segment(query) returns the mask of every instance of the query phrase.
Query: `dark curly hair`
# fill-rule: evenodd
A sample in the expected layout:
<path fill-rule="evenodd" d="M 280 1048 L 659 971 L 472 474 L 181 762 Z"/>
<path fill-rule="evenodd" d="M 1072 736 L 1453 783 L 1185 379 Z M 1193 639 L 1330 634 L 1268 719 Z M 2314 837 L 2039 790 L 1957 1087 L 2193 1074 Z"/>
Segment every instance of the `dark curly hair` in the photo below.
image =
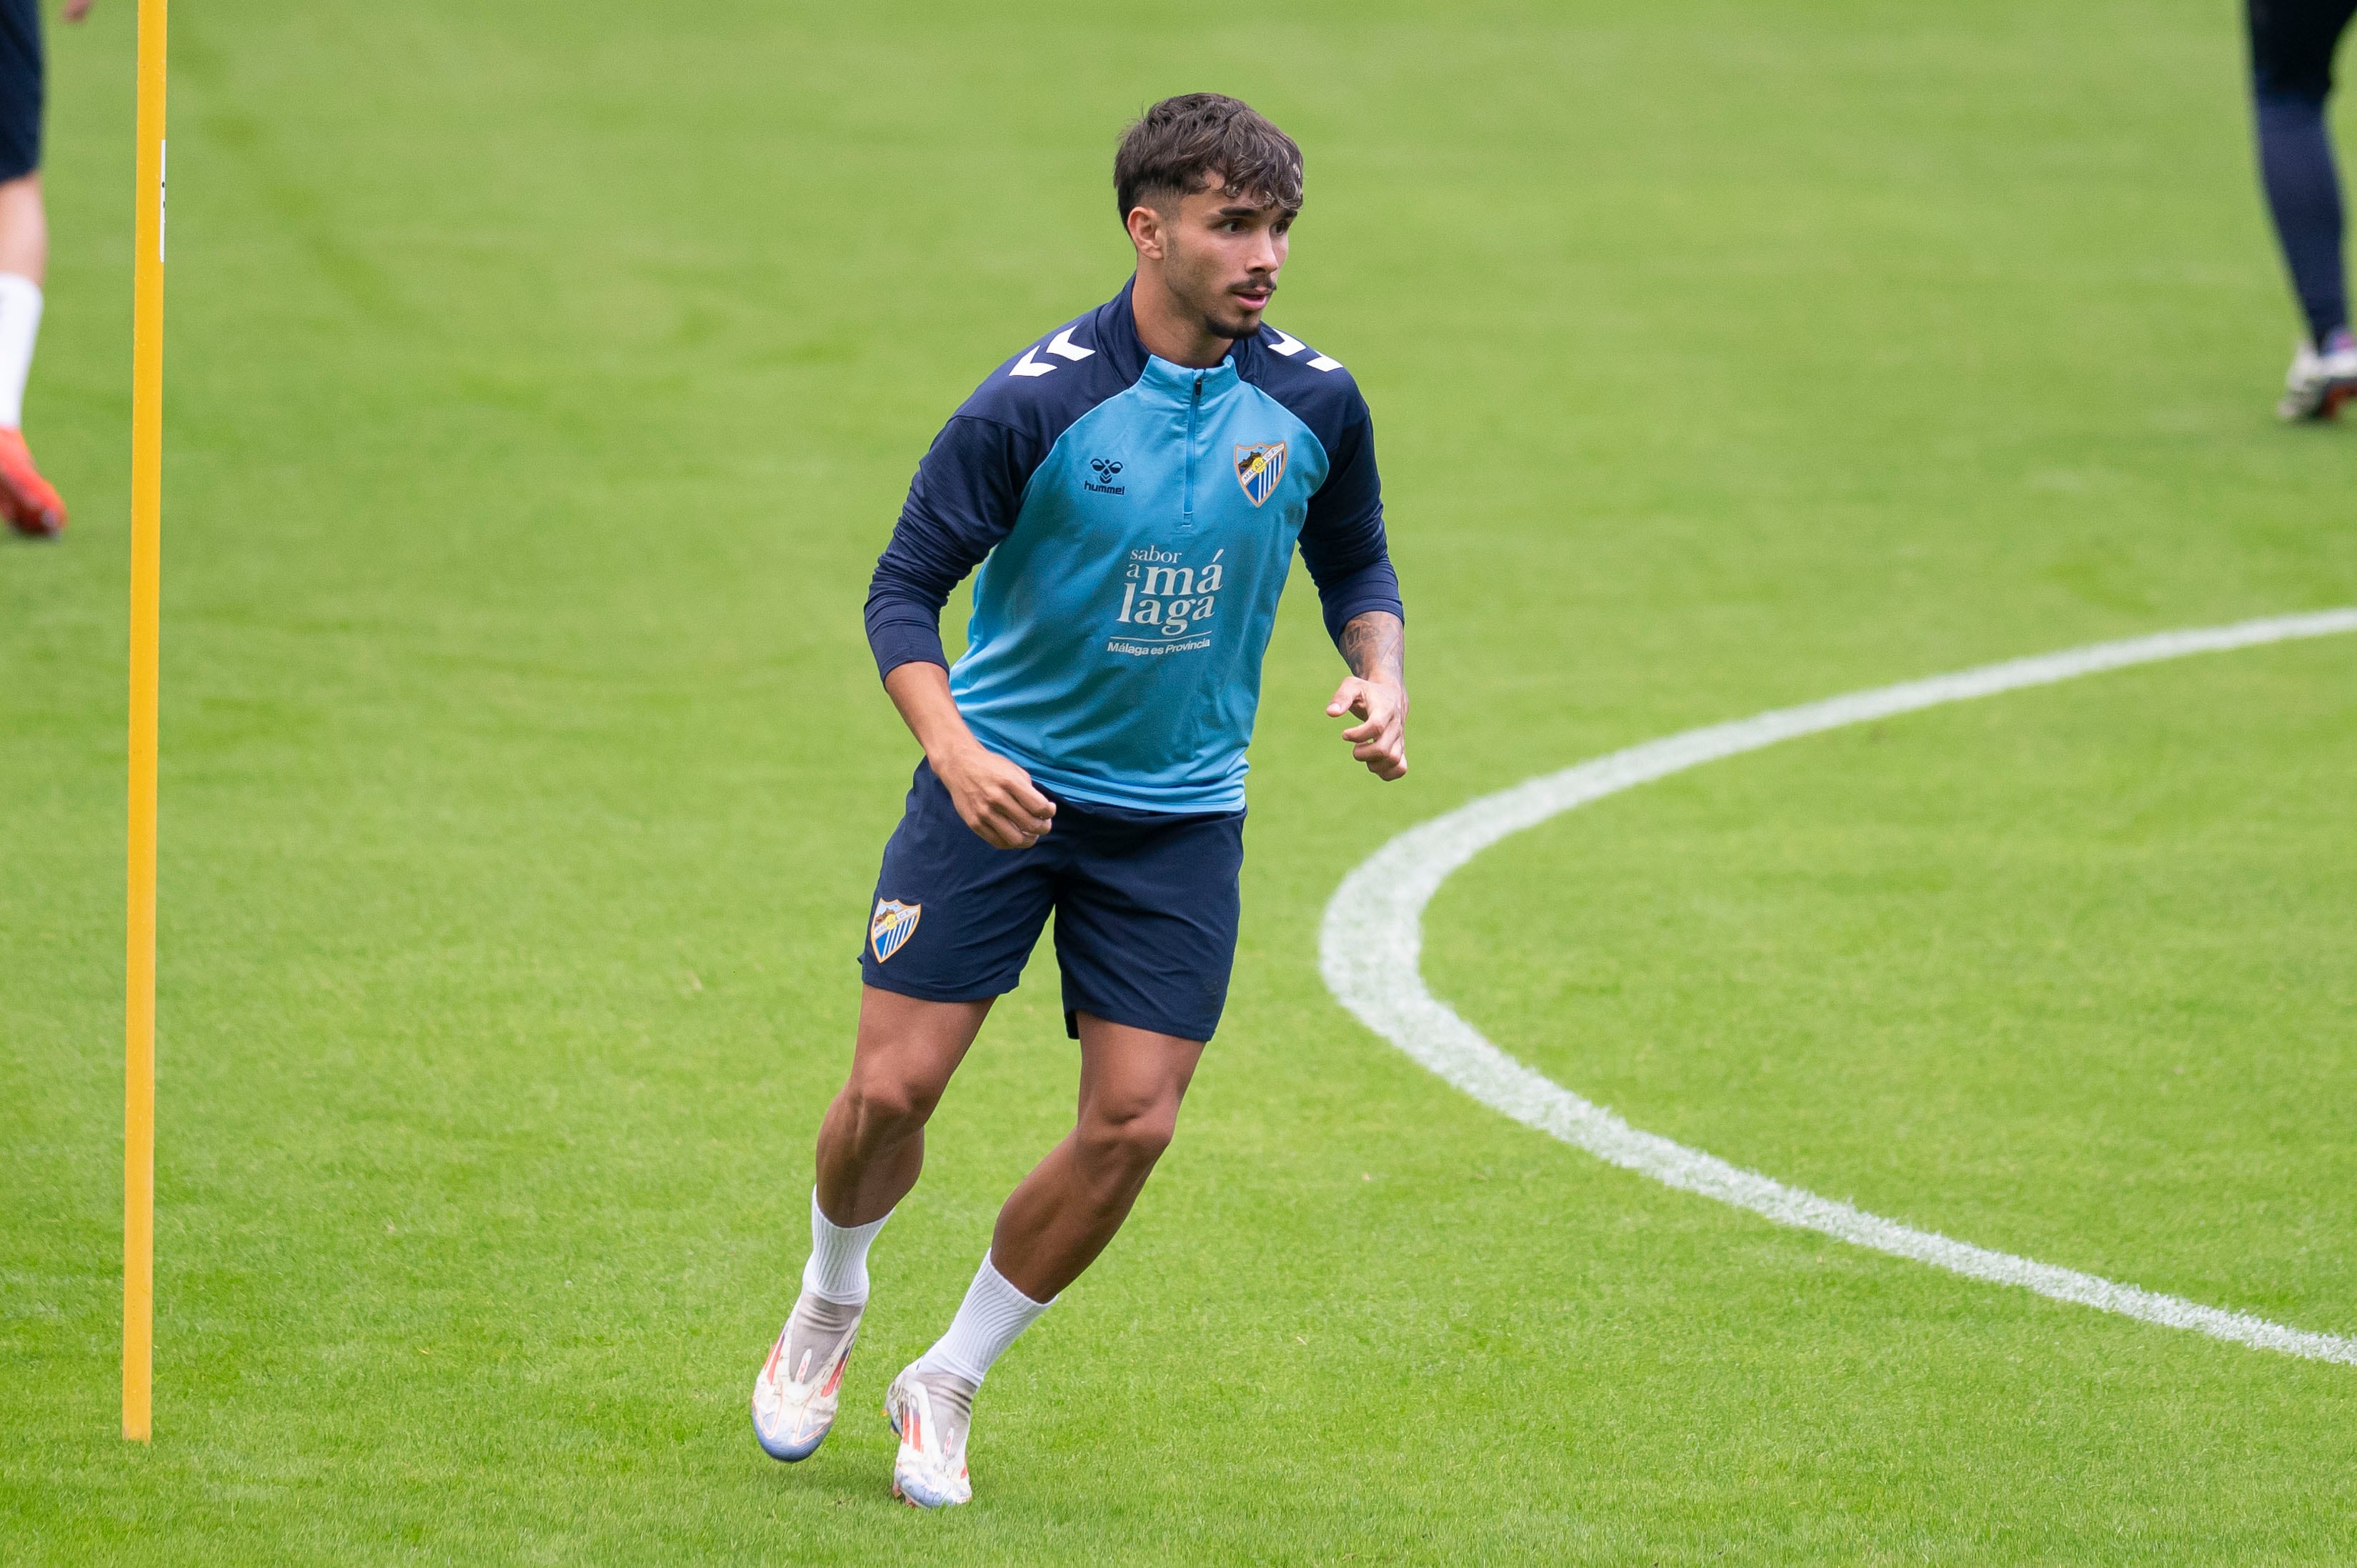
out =
<path fill-rule="evenodd" d="M 1302 207 L 1302 158 L 1297 145 L 1271 122 L 1237 98 L 1204 91 L 1171 97 L 1156 103 L 1125 130 L 1114 160 L 1114 184 L 1123 221 L 1136 205 L 1153 205 L 1156 197 L 1181 197 L 1206 189 L 1216 173 L 1229 188 L 1279 207 L 1288 218 Z"/>

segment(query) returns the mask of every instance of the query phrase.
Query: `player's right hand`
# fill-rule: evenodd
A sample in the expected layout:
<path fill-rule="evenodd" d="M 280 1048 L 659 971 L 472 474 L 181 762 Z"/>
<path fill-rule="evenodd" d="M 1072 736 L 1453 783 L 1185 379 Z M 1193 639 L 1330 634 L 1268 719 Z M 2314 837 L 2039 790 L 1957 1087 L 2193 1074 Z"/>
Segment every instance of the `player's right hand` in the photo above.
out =
<path fill-rule="evenodd" d="M 966 826 L 997 849 L 1029 848 L 1051 829 L 1056 804 L 1040 792 L 1022 768 L 976 744 L 961 749 L 933 765 Z"/>

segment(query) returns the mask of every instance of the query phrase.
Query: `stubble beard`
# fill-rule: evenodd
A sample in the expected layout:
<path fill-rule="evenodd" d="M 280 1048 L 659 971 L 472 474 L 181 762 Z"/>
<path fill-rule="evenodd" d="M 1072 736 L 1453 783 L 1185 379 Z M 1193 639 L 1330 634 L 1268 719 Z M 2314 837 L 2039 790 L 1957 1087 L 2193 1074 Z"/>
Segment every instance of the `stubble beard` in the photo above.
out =
<path fill-rule="evenodd" d="M 1260 311 L 1245 311 L 1228 292 L 1224 279 L 1215 275 L 1202 279 L 1198 289 L 1189 288 L 1190 300 L 1208 334 L 1232 341 L 1251 337 L 1258 331 L 1265 306 Z M 1273 283 L 1270 286 L 1272 299 L 1275 289 Z"/>
<path fill-rule="evenodd" d="M 1253 336 L 1259 328 L 1266 306 L 1258 311 L 1247 311 L 1222 290 L 1213 301 L 1201 307 L 1201 318 L 1207 331 L 1217 337 L 1236 340 Z"/>

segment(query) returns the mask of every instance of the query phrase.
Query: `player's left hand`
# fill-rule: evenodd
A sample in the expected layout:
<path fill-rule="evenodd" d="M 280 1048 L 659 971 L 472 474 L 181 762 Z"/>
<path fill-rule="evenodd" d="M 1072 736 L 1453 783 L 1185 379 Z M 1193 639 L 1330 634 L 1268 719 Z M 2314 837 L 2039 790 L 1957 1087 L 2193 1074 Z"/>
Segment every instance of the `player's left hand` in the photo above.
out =
<path fill-rule="evenodd" d="M 61 9 L 63 19 L 70 23 L 79 23 L 84 20 L 91 7 L 92 0 L 65 0 Z"/>
<path fill-rule="evenodd" d="M 1329 718 L 1352 714 L 1364 721 L 1342 731 L 1342 738 L 1353 745 L 1353 756 L 1380 779 L 1390 782 L 1406 774 L 1405 724 L 1408 703 L 1404 687 L 1379 675 L 1372 679 L 1351 675 L 1342 681 L 1326 711 Z"/>

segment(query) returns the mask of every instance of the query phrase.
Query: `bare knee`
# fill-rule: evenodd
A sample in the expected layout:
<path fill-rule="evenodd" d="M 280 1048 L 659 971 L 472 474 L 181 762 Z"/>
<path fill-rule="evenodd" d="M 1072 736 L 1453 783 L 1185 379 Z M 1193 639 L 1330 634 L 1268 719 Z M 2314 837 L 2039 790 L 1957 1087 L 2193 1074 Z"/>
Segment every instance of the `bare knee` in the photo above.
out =
<path fill-rule="evenodd" d="M 48 252 L 48 233 L 38 170 L 0 185 L 0 270 L 41 284 L 45 279 Z"/>
<path fill-rule="evenodd" d="M 863 1064 L 856 1068 L 838 1101 L 846 1113 L 856 1140 L 864 1147 L 897 1142 L 922 1129 L 938 1103 L 942 1087 L 920 1077 L 881 1066 Z"/>
<path fill-rule="evenodd" d="M 1092 1165 L 1109 1173 L 1139 1178 L 1150 1170 L 1174 1138 L 1178 1104 L 1177 1096 L 1090 1107 L 1079 1128 L 1080 1142 Z"/>

